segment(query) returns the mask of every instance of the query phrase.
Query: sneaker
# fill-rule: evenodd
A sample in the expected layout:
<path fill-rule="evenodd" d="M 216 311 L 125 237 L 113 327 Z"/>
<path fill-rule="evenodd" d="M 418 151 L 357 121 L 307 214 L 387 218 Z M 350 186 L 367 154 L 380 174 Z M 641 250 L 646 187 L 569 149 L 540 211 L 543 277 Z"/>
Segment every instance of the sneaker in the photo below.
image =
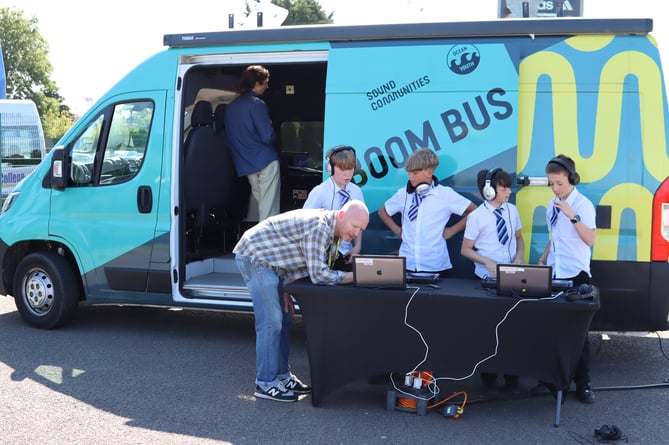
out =
<path fill-rule="evenodd" d="M 577 396 L 580 402 L 587 404 L 593 404 L 595 401 L 595 395 L 593 391 L 589 385 L 585 385 L 577 387 Z"/>
<path fill-rule="evenodd" d="M 282 381 L 283 384 L 286 389 L 296 394 L 309 394 L 312 392 L 312 388 L 299 380 L 296 376 L 291 373 L 290 377 L 289 377 Z"/>
<path fill-rule="evenodd" d="M 254 393 L 254 397 L 278 401 L 283 402 L 294 402 L 298 400 L 297 396 L 294 392 L 287 389 L 285 387 L 280 381 L 277 385 L 269 387 L 265 389 L 261 385 L 256 385 L 256 389 Z"/>

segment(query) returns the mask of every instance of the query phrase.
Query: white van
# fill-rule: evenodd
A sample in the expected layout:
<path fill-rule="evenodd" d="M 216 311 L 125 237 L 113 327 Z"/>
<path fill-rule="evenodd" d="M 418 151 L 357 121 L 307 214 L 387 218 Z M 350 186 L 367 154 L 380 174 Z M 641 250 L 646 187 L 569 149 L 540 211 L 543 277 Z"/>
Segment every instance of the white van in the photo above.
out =
<path fill-rule="evenodd" d="M 0 151 L 2 162 L 2 199 L 13 191 L 17 184 L 35 170 L 36 167 L 46 155 L 45 141 L 41 121 L 35 104 L 30 100 L 14 100 L 6 99 L 0 101 Z"/>

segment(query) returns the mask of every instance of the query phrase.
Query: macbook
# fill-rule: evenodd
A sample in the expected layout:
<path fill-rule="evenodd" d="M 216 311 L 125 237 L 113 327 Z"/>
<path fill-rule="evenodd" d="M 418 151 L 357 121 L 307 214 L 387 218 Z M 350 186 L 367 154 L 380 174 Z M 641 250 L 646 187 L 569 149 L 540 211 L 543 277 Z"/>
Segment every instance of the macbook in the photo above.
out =
<path fill-rule="evenodd" d="M 354 285 L 364 287 L 406 287 L 406 277 L 405 273 L 406 265 L 406 258 L 402 256 L 386 255 L 357 255 L 353 257 L 353 271 Z"/>
<path fill-rule="evenodd" d="M 502 264 L 497 264 L 497 294 L 504 296 L 514 296 L 524 298 L 539 298 L 550 297 L 552 294 L 552 266 L 536 265 Z"/>

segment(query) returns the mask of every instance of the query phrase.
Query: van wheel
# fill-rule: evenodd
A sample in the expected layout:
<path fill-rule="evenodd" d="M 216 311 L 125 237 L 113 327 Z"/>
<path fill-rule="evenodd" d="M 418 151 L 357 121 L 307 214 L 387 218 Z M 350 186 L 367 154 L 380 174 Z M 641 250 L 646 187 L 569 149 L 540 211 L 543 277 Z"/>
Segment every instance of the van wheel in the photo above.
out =
<path fill-rule="evenodd" d="M 76 313 L 81 293 L 78 279 L 72 267 L 64 257 L 53 252 L 37 252 L 28 255 L 20 262 L 14 277 L 14 298 L 17 309 L 26 322 L 33 326 L 44 329 L 52 329 L 68 323 Z"/>

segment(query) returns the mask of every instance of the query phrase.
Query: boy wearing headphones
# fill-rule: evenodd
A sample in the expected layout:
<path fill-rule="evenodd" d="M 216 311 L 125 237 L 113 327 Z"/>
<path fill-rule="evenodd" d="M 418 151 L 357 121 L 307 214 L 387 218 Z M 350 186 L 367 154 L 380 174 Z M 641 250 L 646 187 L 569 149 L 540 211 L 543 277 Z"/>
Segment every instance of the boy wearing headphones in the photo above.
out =
<path fill-rule="evenodd" d="M 480 170 L 477 176 L 477 184 L 484 201 L 468 216 L 465 229 L 461 251 L 462 256 L 474 262 L 475 266 L 474 272 L 477 277 L 482 278 L 496 275 L 496 267 L 498 263 L 513 263 L 520 264 L 524 263 L 524 242 L 521 235 L 521 220 L 516 206 L 510 202 L 512 180 L 510 175 L 501 168 L 496 168 L 488 170 Z M 496 386 L 497 374 L 485 372 L 480 374 L 484 385 L 490 390 L 494 390 Z M 512 375 L 504 375 L 505 382 L 504 389 L 515 393 L 518 389 L 518 376 Z"/>
<path fill-rule="evenodd" d="M 344 145 L 340 145 L 330 149 L 326 154 L 326 170 L 332 176 L 311 190 L 302 208 L 337 210 L 341 209 L 344 204 L 351 200 L 364 201 L 362 189 L 351 181 L 355 172 L 356 162 L 356 156 L 354 147 Z M 360 253 L 362 242 L 362 231 L 353 241 L 339 241 L 337 255 L 332 266 L 335 270 L 352 271 L 352 256 Z"/>
<path fill-rule="evenodd" d="M 592 253 L 592 247 L 595 243 L 595 208 L 590 201 L 575 188 L 581 180 L 576 170 L 576 164 L 574 160 L 564 155 L 559 155 L 549 161 L 545 168 L 549 185 L 556 197 L 550 200 L 546 209 L 546 221 L 551 237 L 538 262 L 540 264 L 546 264 L 553 267 L 553 278 L 572 280 L 575 286 L 591 283 L 590 260 Z M 595 403 L 595 394 L 590 387 L 590 344 L 587 333 L 573 379 L 576 386 L 576 395 L 582 403 Z"/>
<path fill-rule="evenodd" d="M 521 223 L 518 211 L 515 205 L 509 202 L 511 192 L 511 175 L 499 168 L 488 170 L 481 170 L 477 176 L 477 184 L 484 201 L 479 207 L 470 214 L 467 221 L 461 251 L 462 256 L 469 259 L 475 263 L 474 274 L 480 278 L 496 275 L 496 264 L 501 263 L 511 263 L 522 264 L 524 260 L 524 242 L 521 235 Z"/>
<path fill-rule="evenodd" d="M 451 188 L 439 184 L 434 172 L 439 163 L 438 157 L 430 148 L 423 148 L 414 152 L 406 161 L 405 169 L 408 173 L 409 180 L 406 186 L 401 188 L 381 206 L 378 212 L 380 218 L 393 233 L 401 239 L 399 255 L 406 257 L 407 271 L 440 273 L 444 277 L 446 271 L 452 268 L 446 241 L 464 229 L 467 215 L 476 208 L 474 204 Z M 452 214 L 462 215 L 462 219 L 450 227 L 446 226 Z M 400 227 L 391 217 L 400 212 L 402 218 Z"/>

